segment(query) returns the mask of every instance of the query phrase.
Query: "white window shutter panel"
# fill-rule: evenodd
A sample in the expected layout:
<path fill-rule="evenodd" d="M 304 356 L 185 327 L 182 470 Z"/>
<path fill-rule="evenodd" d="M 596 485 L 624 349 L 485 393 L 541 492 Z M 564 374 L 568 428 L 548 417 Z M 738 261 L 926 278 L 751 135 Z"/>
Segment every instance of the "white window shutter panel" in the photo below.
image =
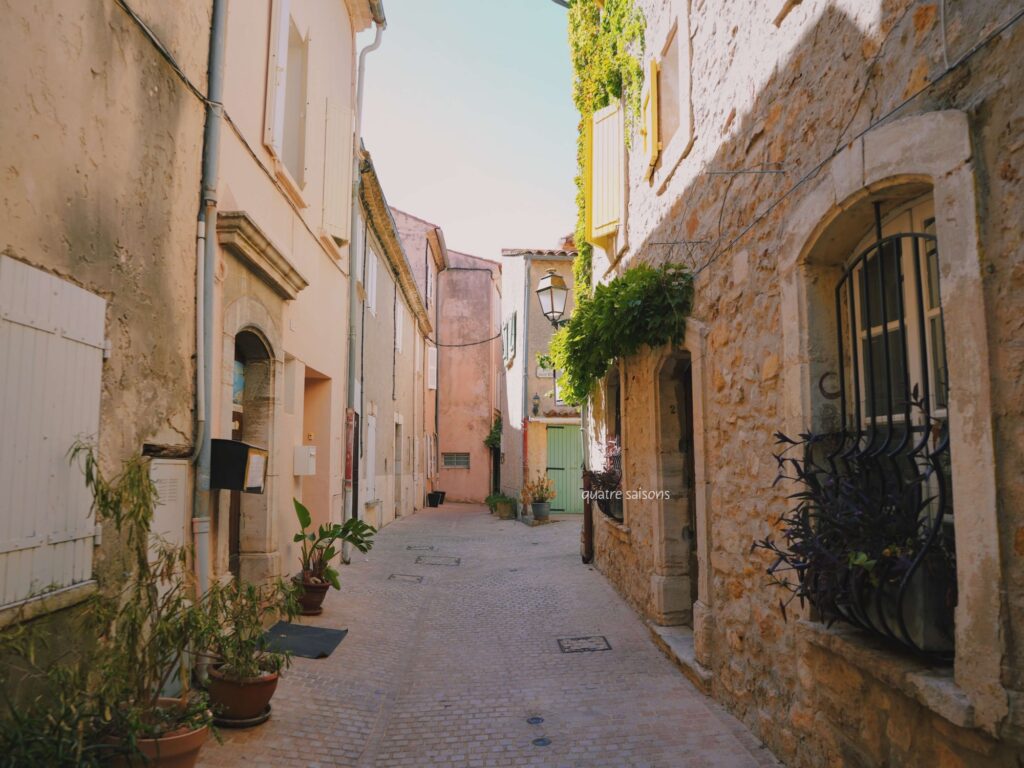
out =
<path fill-rule="evenodd" d="M 97 439 L 104 350 L 105 300 L 55 276 L 5 256 L 0 256 L 0 371 L 5 375 L 0 391 L 0 487 L 6 492 L 0 495 L 0 605 L 12 603 L 48 589 L 71 586 L 92 579 L 92 551 L 96 529 L 89 495 L 80 468 L 67 462 L 67 451 L 77 439 Z"/>
<path fill-rule="evenodd" d="M 278 157 L 282 157 L 282 150 L 284 130 L 286 78 L 288 55 L 290 12 L 290 0 L 272 0 L 272 11 L 267 76 L 264 142 Z"/>
<path fill-rule="evenodd" d="M 428 350 L 428 388 L 432 390 L 437 390 L 437 353 L 438 351 L 436 347 L 430 347 Z"/>
<path fill-rule="evenodd" d="M 352 112 L 337 99 L 328 99 L 326 121 L 324 201 L 323 212 L 323 229 L 340 244 L 350 242 L 351 198 L 351 184 L 353 161 L 353 135 Z"/>

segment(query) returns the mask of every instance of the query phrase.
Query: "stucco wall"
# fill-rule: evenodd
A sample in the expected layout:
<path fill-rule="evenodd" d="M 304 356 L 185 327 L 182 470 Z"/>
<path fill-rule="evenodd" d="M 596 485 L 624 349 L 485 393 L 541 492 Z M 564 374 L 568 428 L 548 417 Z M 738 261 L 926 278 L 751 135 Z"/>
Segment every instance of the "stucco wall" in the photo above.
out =
<path fill-rule="evenodd" d="M 459 347 L 442 346 L 439 353 L 440 454 L 455 452 L 470 453 L 470 468 L 445 469 L 441 461 L 439 488 L 446 492 L 446 500 L 482 502 L 490 492 L 491 462 L 490 451 L 483 442 L 490 430 L 498 404 L 494 349 L 501 341 L 493 338 L 498 332 L 500 267 L 495 263 L 449 250 L 451 266 L 440 275 L 439 311 L 440 315 L 438 338 L 442 345 L 468 345 Z"/>
<path fill-rule="evenodd" d="M 0 248 L 4 254 L 53 273 L 103 297 L 107 300 L 106 333 L 112 347 L 103 367 L 99 449 L 105 470 L 115 472 L 122 460 L 141 451 L 144 443 L 188 448 L 193 442 L 195 241 L 204 109 L 124 11 L 114 4 L 80 0 L 3 4 L 0 34 L 0 164 L 4 190 L 0 198 Z M 188 0 L 171 7 L 153 1 L 137 4 L 137 11 L 164 43 L 196 86 L 205 90 L 210 1 Z M 115 537 L 107 534 L 95 557 L 97 569 L 117 570 Z"/>
<path fill-rule="evenodd" d="M 706 330 L 705 377 L 694 385 L 705 414 L 699 439 L 706 464 L 707 544 L 702 564 L 707 615 L 698 621 L 696 659 L 710 670 L 712 690 L 784 759 L 796 765 L 1014 765 L 1022 735 L 1020 630 L 1024 615 L 1020 553 L 1022 379 L 1024 358 L 1013 339 L 1021 333 L 1019 294 L 1024 278 L 1019 216 L 1024 118 L 1019 99 L 1024 32 L 1017 26 L 945 77 L 937 4 L 803 2 L 777 28 L 771 23 L 780 5 L 728 1 L 712 8 L 696 0 L 691 4 L 694 146 L 675 169 L 657 169 L 653 184 L 643 180 L 639 141 L 630 153 L 629 244 L 621 269 L 637 260 L 656 263 L 669 257 L 699 268 L 693 317 Z M 851 176 L 861 178 L 913 137 L 887 133 L 888 149 L 864 139 L 864 156 L 842 150 L 871 125 L 939 110 L 962 110 L 969 127 L 970 159 L 954 173 L 968 173 L 977 197 L 975 210 L 964 209 L 957 198 L 935 196 L 941 226 L 957 232 L 977 227 L 983 300 L 977 304 L 979 323 L 958 330 L 990 350 L 991 417 L 998 499 L 991 523 L 999 535 L 970 572 L 990 585 L 982 599 L 958 607 L 958 623 L 971 624 L 971 611 L 994 609 L 1002 629 L 958 663 L 955 680 L 925 671 L 863 639 L 821 636 L 795 604 L 786 623 L 777 608 L 781 592 L 767 584 L 764 557 L 750 554 L 751 541 L 765 536 L 788 503 L 786 486 L 774 488 L 773 432 L 810 426 L 817 416 L 803 406 L 805 360 L 786 345 L 787 327 L 808 327 L 807 306 L 784 292 L 780 272 L 800 255 L 787 237 L 813 209 L 823 221 L 844 201 Z M 596 528 L 597 564 L 641 613 L 655 614 L 652 573 L 663 543 L 653 502 L 628 505 L 624 527 L 599 518 Z M 648 482 L 656 444 L 653 377 L 659 357 L 645 353 L 624 361 L 624 472 L 627 485 Z M 947 5 L 948 60 L 953 63 L 1009 15 L 1003 3 L 985 2 Z M 684 3 L 640 2 L 649 22 L 647 50 L 656 52 Z M 780 163 L 783 174 L 708 175 L 705 171 L 758 168 L 763 163 Z M 939 139 L 931 150 L 918 148 L 923 169 L 950 150 Z M 931 675 L 941 682 L 917 691 L 905 681 Z M 707 240 L 706 244 L 668 248 L 654 243 Z M 591 442 L 592 464 L 600 463 L 600 440 Z M 987 414 L 974 411 L 971 422 L 983 430 Z M 972 702 L 972 710 L 957 709 L 957 695 Z M 983 678 L 994 670 L 999 683 L 993 688 Z M 951 698 L 929 694 L 920 691 L 952 690 Z M 960 277 L 943 272 L 951 291 Z M 1005 590 L 1001 607 L 992 590 Z M 950 180 L 933 177 L 937 190 Z M 914 97 L 930 80 L 938 83 Z"/>

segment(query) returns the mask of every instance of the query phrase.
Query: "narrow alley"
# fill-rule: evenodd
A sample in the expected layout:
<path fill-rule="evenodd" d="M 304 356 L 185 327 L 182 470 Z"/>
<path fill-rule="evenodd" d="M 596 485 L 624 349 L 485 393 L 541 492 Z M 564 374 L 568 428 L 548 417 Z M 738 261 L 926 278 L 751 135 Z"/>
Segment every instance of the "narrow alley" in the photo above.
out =
<path fill-rule="evenodd" d="M 260 729 L 221 730 L 223 744 L 209 743 L 200 756 L 200 766 L 226 768 L 230 766 L 520 766 L 714 766 L 718 768 L 778 765 L 768 750 L 719 705 L 698 692 L 657 649 L 643 623 L 597 571 L 579 565 L 579 525 L 570 519 L 532 528 L 515 521 L 500 521 L 478 505 L 451 504 L 397 520 L 378 535 L 376 548 L 340 570 L 344 590 L 328 595 L 323 615 L 303 622 L 351 630 L 330 657 L 320 660 L 296 658 L 278 686 L 271 719 Z M 606 638 L 609 650 L 562 652 L 558 641 L 573 638 Z"/>

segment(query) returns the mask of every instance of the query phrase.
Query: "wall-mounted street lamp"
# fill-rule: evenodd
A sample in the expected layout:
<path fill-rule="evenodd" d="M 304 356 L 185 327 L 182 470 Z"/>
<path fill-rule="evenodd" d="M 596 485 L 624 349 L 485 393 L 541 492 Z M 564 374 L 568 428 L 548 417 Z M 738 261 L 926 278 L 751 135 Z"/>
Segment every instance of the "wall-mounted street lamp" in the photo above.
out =
<path fill-rule="evenodd" d="M 555 328 L 559 327 L 562 316 L 564 314 L 568 291 L 565 281 L 554 269 L 548 269 L 540 281 L 536 290 L 543 314 L 552 324 Z"/>

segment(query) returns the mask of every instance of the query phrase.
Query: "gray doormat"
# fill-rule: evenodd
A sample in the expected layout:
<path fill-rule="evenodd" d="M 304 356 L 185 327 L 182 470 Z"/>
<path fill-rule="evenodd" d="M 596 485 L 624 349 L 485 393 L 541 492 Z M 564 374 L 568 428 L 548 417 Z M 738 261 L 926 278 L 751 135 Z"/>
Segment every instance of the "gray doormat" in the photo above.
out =
<path fill-rule="evenodd" d="M 289 651 L 296 656 L 315 659 L 327 658 L 347 635 L 348 629 L 335 629 L 303 625 L 280 621 L 264 633 L 270 649 L 279 652 Z"/>

